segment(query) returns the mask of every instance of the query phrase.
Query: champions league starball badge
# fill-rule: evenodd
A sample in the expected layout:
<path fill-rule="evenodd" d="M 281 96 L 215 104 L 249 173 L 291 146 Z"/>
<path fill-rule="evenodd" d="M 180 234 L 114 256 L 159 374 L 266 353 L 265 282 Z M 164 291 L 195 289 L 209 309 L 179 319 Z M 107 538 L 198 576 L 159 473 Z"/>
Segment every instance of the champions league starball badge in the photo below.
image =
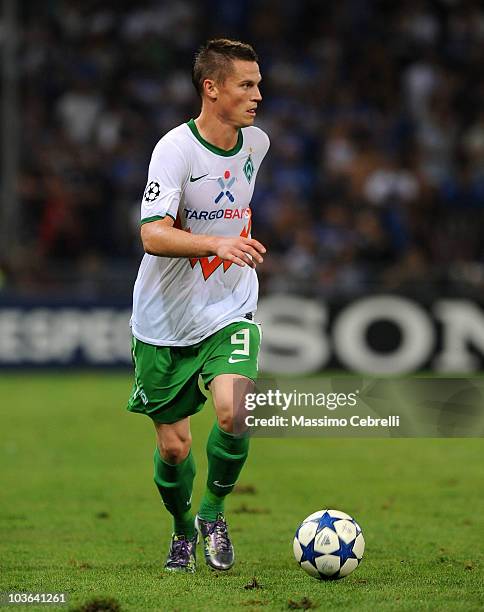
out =
<path fill-rule="evenodd" d="M 149 202 L 153 202 L 159 197 L 160 193 L 160 185 L 157 181 L 152 181 L 148 184 L 144 194 L 144 201 Z"/>

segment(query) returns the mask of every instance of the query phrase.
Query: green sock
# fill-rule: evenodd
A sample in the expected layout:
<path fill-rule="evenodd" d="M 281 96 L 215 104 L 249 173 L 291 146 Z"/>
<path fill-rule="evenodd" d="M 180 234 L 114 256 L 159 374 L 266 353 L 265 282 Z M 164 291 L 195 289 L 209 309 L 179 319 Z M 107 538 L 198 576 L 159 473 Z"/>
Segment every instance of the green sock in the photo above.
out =
<path fill-rule="evenodd" d="M 191 500 L 195 470 L 195 464 L 191 450 L 188 455 L 180 464 L 172 465 L 164 461 L 160 455 L 157 447 L 154 454 L 154 480 L 162 498 L 164 504 L 168 511 L 173 515 L 174 521 L 174 533 L 184 535 L 190 539 L 194 537 L 195 532 L 193 515 L 191 511 Z"/>
<path fill-rule="evenodd" d="M 198 515 L 204 520 L 211 521 L 215 521 L 219 513 L 224 513 L 224 508 L 225 496 L 218 496 L 213 494 L 207 487 L 201 502 L 200 508 Z"/>
<path fill-rule="evenodd" d="M 232 491 L 248 455 L 249 440 L 248 436 L 238 437 L 224 431 L 215 423 L 207 442 L 208 472 L 207 487 L 200 506 L 199 515 L 203 520 L 215 521 L 218 513 L 223 513 L 225 497 Z"/>

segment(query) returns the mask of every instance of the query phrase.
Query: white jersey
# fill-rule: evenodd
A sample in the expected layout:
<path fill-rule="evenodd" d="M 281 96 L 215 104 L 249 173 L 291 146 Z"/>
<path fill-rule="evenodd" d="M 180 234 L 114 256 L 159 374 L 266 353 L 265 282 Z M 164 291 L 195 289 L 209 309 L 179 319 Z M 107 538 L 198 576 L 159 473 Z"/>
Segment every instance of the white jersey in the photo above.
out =
<path fill-rule="evenodd" d="M 192 120 L 171 130 L 156 145 L 150 162 L 147 186 L 141 203 L 141 224 L 161 219 L 168 215 L 175 219 L 175 227 L 192 233 L 222 236 L 251 236 L 251 213 L 250 204 L 259 167 L 269 148 L 269 137 L 257 127 L 241 128 L 236 146 L 227 152 L 204 141 Z M 187 346 L 197 343 L 230 323 L 244 320 L 244 315 L 257 310 L 258 282 L 255 270 L 249 266 L 241 267 L 218 257 L 174 258 L 144 254 L 134 287 L 132 325 L 133 335 L 141 341 L 161 346 Z"/>

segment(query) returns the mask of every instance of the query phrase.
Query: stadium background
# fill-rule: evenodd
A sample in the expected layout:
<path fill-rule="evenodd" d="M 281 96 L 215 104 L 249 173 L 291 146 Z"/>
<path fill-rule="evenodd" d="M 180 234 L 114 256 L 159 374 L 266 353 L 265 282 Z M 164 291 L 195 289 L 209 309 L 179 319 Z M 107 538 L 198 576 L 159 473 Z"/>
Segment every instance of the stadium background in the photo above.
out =
<path fill-rule="evenodd" d="M 193 51 L 207 37 L 224 34 L 251 40 L 261 57 L 264 97 L 257 123 L 271 135 L 272 148 L 259 177 L 253 203 L 255 236 L 270 248 L 260 271 L 261 295 L 295 295 L 316 300 L 323 308 L 321 335 L 331 336 L 333 320 L 342 307 L 366 295 L 407 295 L 423 307 L 432 338 L 427 351 L 404 368 L 397 359 L 394 371 L 433 367 L 455 371 L 475 369 L 481 360 L 450 358 L 458 334 L 461 354 L 471 338 L 480 357 L 484 350 L 484 321 L 478 306 L 484 287 L 482 232 L 484 215 L 484 90 L 480 74 L 484 45 L 484 16 L 479 2 L 446 0 L 398 2 L 347 0 L 338 3 L 300 2 L 78 2 L 66 0 L 43 3 L 3 3 L 17 6 L 17 63 L 4 72 L 4 129 L 1 272 L 2 329 L 6 330 L 2 365 L 65 363 L 112 364 L 129 363 L 129 353 L 119 345 L 97 361 L 83 348 L 80 328 L 94 326 L 81 316 L 66 319 L 71 346 L 47 351 L 48 339 L 63 320 L 28 306 L 98 305 L 129 308 L 132 287 L 141 255 L 138 227 L 139 205 L 151 152 L 160 135 L 198 112 L 198 102 L 189 78 Z M 384 304 L 378 321 L 369 321 L 364 335 L 383 359 L 375 362 L 389 364 L 406 331 L 388 320 L 398 310 L 405 319 L 407 303 Z M 268 329 L 281 317 L 305 312 L 304 302 L 282 302 L 264 311 Z M 279 341 L 265 349 L 268 366 L 279 349 L 299 358 L 304 348 L 286 345 L 275 328 Z M 107 311 L 106 335 L 121 337 L 116 311 Z M 319 366 L 352 367 L 332 353 Z M 447 357 L 434 357 L 444 343 Z M 306 322 L 295 320 L 296 330 Z"/>
<path fill-rule="evenodd" d="M 261 362 L 267 370 L 301 375 L 345 369 L 372 372 L 481 372 L 484 350 L 483 290 L 484 168 L 484 10 L 478 0 L 337 1 L 192 0 L 140 1 L 50 0 L 43 2 L 4 0 L 0 34 L 2 61 L 2 196 L 0 206 L 0 370 L 2 480 L 0 590 L 68 590 L 77 604 L 93 594 L 114 595 L 125 609 L 221 610 L 321 606 L 342 609 L 478 610 L 483 605 L 479 517 L 482 447 L 481 440 L 255 440 L 240 492 L 230 500 L 231 521 L 241 556 L 234 572 L 214 582 L 204 567 L 180 598 L 180 583 L 165 577 L 160 597 L 159 576 L 169 522 L 161 512 L 151 480 L 152 433 L 147 422 L 123 411 L 131 383 L 128 322 L 132 287 L 140 260 L 139 207 L 151 151 L 161 134 L 198 113 L 198 102 L 189 78 L 193 52 L 208 36 L 232 36 L 252 42 L 260 57 L 263 99 L 256 123 L 271 136 L 272 147 L 259 175 L 253 201 L 254 235 L 269 247 L 259 272 L 265 344 Z M 297 522 L 324 503 L 356 514 L 369 543 L 368 556 L 353 577 L 322 590 L 294 565 L 289 544 Z M 197 419 L 194 447 L 203 474 L 203 444 L 213 417 L 207 408 Z M 282 468 L 270 492 L 260 483 L 274 481 L 274 464 Z M 204 479 L 199 480 L 194 499 L 199 499 Z"/>

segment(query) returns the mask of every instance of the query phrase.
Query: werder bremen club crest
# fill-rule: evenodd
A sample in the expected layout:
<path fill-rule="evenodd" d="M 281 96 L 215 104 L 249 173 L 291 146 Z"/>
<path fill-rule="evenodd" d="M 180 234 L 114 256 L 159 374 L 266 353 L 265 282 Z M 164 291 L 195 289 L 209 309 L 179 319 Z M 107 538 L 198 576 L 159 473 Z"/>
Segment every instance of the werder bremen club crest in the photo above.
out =
<path fill-rule="evenodd" d="M 244 174 L 250 184 L 255 169 L 251 158 L 251 154 L 249 152 L 249 155 L 243 167 L 243 170 Z"/>

